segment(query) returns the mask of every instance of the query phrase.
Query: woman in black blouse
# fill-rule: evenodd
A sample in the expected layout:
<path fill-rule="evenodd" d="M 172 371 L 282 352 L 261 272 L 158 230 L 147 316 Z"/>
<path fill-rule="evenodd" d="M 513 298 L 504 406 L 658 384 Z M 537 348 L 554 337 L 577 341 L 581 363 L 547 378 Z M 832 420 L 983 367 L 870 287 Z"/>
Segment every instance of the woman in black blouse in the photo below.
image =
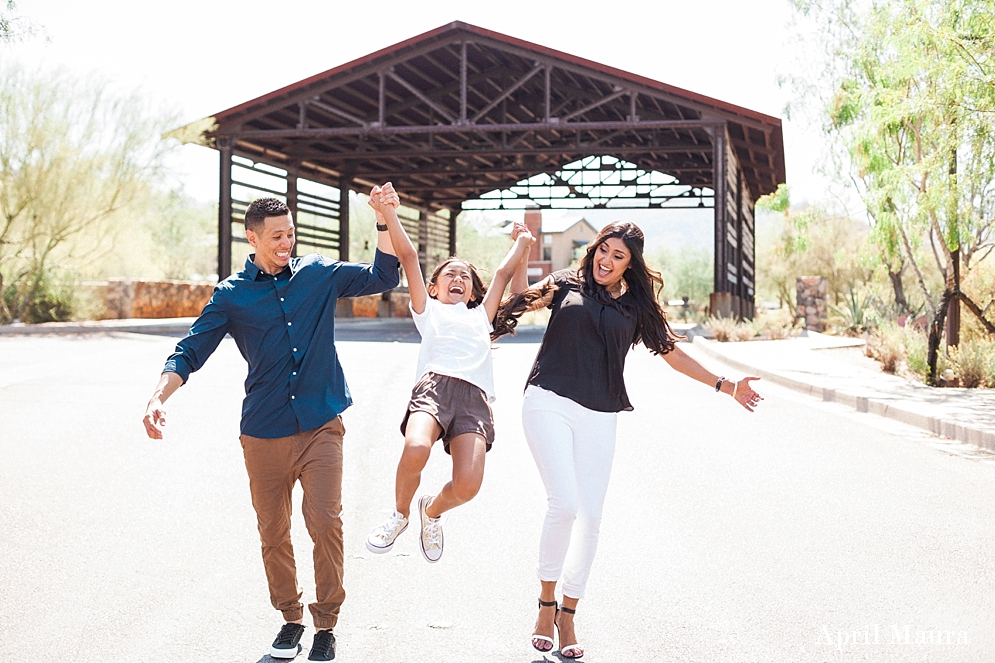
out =
<path fill-rule="evenodd" d="M 584 654 L 575 635 L 573 619 L 578 600 L 583 597 L 595 551 L 614 449 L 616 412 L 632 410 L 622 377 L 627 350 L 641 342 L 677 371 L 730 395 L 750 412 L 763 399 L 750 387 L 751 376 L 734 383 L 712 374 L 681 350 L 657 300 L 663 284 L 660 274 L 646 267 L 643 256 L 644 239 L 641 230 L 632 223 L 620 222 L 606 226 L 589 246 L 579 269 L 556 272 L 509 302 L 505 308 L 512 317 L 528 301 L 552 308 L 550 321 L 529 378 L 523 405 L 523 428 L 547 492 L 548 507 L 542 531 L 537 572 L 541 582 L 540 609 L 531 645 L 542 653 L 553 650 L 554 625 L 559 634 L 561 657 L 578 658 Z M 555 601 L 556 583 L 562 579 L 562 606 Z M 502 321 L 495 321 L 496 333 Z"/>

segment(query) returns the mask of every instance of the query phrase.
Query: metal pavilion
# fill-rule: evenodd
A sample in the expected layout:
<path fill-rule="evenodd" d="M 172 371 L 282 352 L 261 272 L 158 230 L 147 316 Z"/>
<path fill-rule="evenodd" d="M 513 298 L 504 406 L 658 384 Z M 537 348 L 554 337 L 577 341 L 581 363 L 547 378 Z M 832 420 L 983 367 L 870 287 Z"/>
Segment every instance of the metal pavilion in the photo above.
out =
<path fill-rule="evenodd" d="M 754 203 L 786 180 L 780 119 L 462 22 L 454 22 L 221 112 L 168 134 L 217 149 L 221 154 L 218 268 L 220 279 L 231 273 L 231 243 L 242 238 L 232 232 L 250 198 L 266 194 L 284 197 L 294 213 L 300 244 L 349 258 L 349 191 L 392 180 L 412 213 L 404 221 L 426 264 L 456 252 L 456 214 L 475 205 L 523 208 L 527 202 L 550 208 L 636 208 L 711 207 L 714 211 L 714 278 L 713 311 L 752 318 L 755 280 Z"/>

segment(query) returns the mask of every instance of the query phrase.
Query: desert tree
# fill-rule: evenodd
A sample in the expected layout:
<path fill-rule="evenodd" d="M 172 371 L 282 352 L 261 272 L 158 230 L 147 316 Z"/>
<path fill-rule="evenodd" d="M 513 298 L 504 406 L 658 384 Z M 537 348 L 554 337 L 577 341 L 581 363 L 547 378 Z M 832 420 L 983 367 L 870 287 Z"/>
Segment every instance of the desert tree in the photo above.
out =
<path fill-rule="evenodd" d="M 68 268 L 112 251 L 119 225 L 128 223 L 129 206 L 160 177 L 167 144 L 158 139 L 164 124 L 140 97 L 111 94 L 107 85 L 90 78 L 74 76 L 66 72 L 29 70 L 14 63 L 0 66 L 0 295 L 0 319 L 52 320 L 67 315 L 67 308 L 50 300 L 53 289 Z"/>
<path fill-rule="evenodd" d="M 901 304 L 901 274 L 910 266 L 930 313 L 929 346 L 930 383 L 935 381 L 938 350 L 948 312 L 959 317 L 959 303 L 964 303 L 989 333 L 995 333 L 995 325 L 984 316 L 982 307 L 961 290 L 961 282 L 974 263 L 991 251 L 993 164 L 995 108 L 995 13 L 991 0 L 904 0 L 889 2 L 846 0 L 792 0 L 801 14 L 810 19 L 825 48 L 825 68 L 807 80 L 810 88 L 818 91 L 827 131 L 838 141 L 874 227 L 873 233 Z M 943 290 L 929 289 L 927 271 L 936 268 Z M 921 259 L 920 247 L 933 263 Z M 956 344 L 956 336 L 951 334 L 947 343 Z"/>

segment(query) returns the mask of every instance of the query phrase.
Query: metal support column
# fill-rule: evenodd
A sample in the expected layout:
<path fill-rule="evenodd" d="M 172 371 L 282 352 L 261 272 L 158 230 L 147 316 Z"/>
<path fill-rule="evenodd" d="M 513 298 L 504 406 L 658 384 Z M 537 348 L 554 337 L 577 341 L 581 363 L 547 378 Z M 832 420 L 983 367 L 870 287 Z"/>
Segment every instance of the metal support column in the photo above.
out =
<path fill-rule="evenodd" d="M 743 318 L 749 317 L 746 303 L 747 295 L 744 279 L 743 221 L 742 203 L 743 183 L 743 174 L 737 163 L 737 175 L 736 180 L 737 184 L 735 221 L 737 242 L 736 257 L 737 282 L 736 287 L 739 308 L 738 317 Z"/>
<path fill-rule="evenodd" d="M 449 255 L 452 256 L 457 254 L 457 218 L 461 210 L 460 206 L 455 206 L 450 208 L 449 209 Z"/>
<path fill-rule="evenodd" d="M 422 272 L 427 278 L 429 274 L 427 270 L 429 237 L 428 222 L 426 210 L 418 209 L 418 241 L 417 245 L 418 257 Z"/>
<path fill-rule="evenodd" d="M 339 259 L 343 261 L 349 261 L 350 235 L 350 209 L 349 194 L 351 190 L 352 182 L 352 178 L 342 178 L 339 184 L 340 193 L 339 222 Z"/>
<path fill-rule="evenodd" d="M 287 190 L 286 199 L 287 205 L 290 210 L 294 223 L 299 225 L 298 210 L 298 195 L 297 182 L 299 170 L 297 164 L 292 164 L 287 166 L 286 182 Z M 297 250 L 297 244 L 295 243 L 292 250 L 292 254 L 295 258 L 298 255 Z"/>
<path fill-rule="evenodd" d="M 713 156 L 714 224 L 714 293 L 724 292 L 728 291 L 726 274 L 727 252 L 726 232 L 727 220 L 726 197 L 726 155 L 725 132 L 724 127 L 716 127 L 713 131 Z"/>
<path fill-rule="evenodd" d="M 226 137 L 218 139 L 218 147 L 220 154 L 220 173 L 218 225 L 218 278 L 219 282 L 231 275 L 232 211 L 232 160 L 234 139 Z"/>

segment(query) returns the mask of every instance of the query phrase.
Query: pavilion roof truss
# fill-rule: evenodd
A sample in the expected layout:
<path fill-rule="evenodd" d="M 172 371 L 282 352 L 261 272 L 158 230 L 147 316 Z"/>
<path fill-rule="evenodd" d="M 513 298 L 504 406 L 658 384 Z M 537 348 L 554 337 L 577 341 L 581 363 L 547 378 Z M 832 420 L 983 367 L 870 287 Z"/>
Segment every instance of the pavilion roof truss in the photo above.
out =
<path fill-rule="evenodd" d="M 239 156 L 286 172 L 286 198 L 292 210 L 304 209 L 297 184 L 306 179 L 346 191 L 392 180 L 405 205 L 418 211 L 417 242 L 424 266 L 430 257 L 455 252 L 455 216 L 468 200 L 517 207 L 533 201 L 548 207 L 713 207 L 715 220 L 715 290 L 749 304 L 732 308 L 751 317 L 754 288 L 753 205 L 759 196 L 772 192 L 785 180 L 781 120 L 600 64 L 463 23 L 452 23 L 222 112 L 196 125 L 197 141 L 220 150 L 222 156 L 219 225 L 219 274 L 229 274 L 221 245 L 230 246 L 232 213 L 239 205 L 232 197 L 231 160 Z M 311 232 L 348 258 L 348 223 Z M 348 218 L 348 195 L 322 201 L 325 221 Z"/>
<path fill-rule="evenodd" d="M 719 102 L 671 92 L 650 81 L 463 24 L 456 23 L 217 115 L 217 128 L 207 139 L 232 138 L 236 154 L 296 164 L 310 177 L 335 184 L 344 176 L 363 186 L 390 178 L 410 203 L 434 210 L 458 208 L 463 202 L 494 190 L 507 189 L 540 173 L 553 176 L 565 166 L 584 157 L 610 155 L 633 163 L 643 170 L 666 173 L 691 188 L 711 187 L 713 176 L 713 134 L 728 127 L 729 139 L 750 188 L 757 196 L 773 190 L 783 178 L 783 164 L 778 163 L 779 121 L 768 122 L 763 115 L 729 111 Z"/>

